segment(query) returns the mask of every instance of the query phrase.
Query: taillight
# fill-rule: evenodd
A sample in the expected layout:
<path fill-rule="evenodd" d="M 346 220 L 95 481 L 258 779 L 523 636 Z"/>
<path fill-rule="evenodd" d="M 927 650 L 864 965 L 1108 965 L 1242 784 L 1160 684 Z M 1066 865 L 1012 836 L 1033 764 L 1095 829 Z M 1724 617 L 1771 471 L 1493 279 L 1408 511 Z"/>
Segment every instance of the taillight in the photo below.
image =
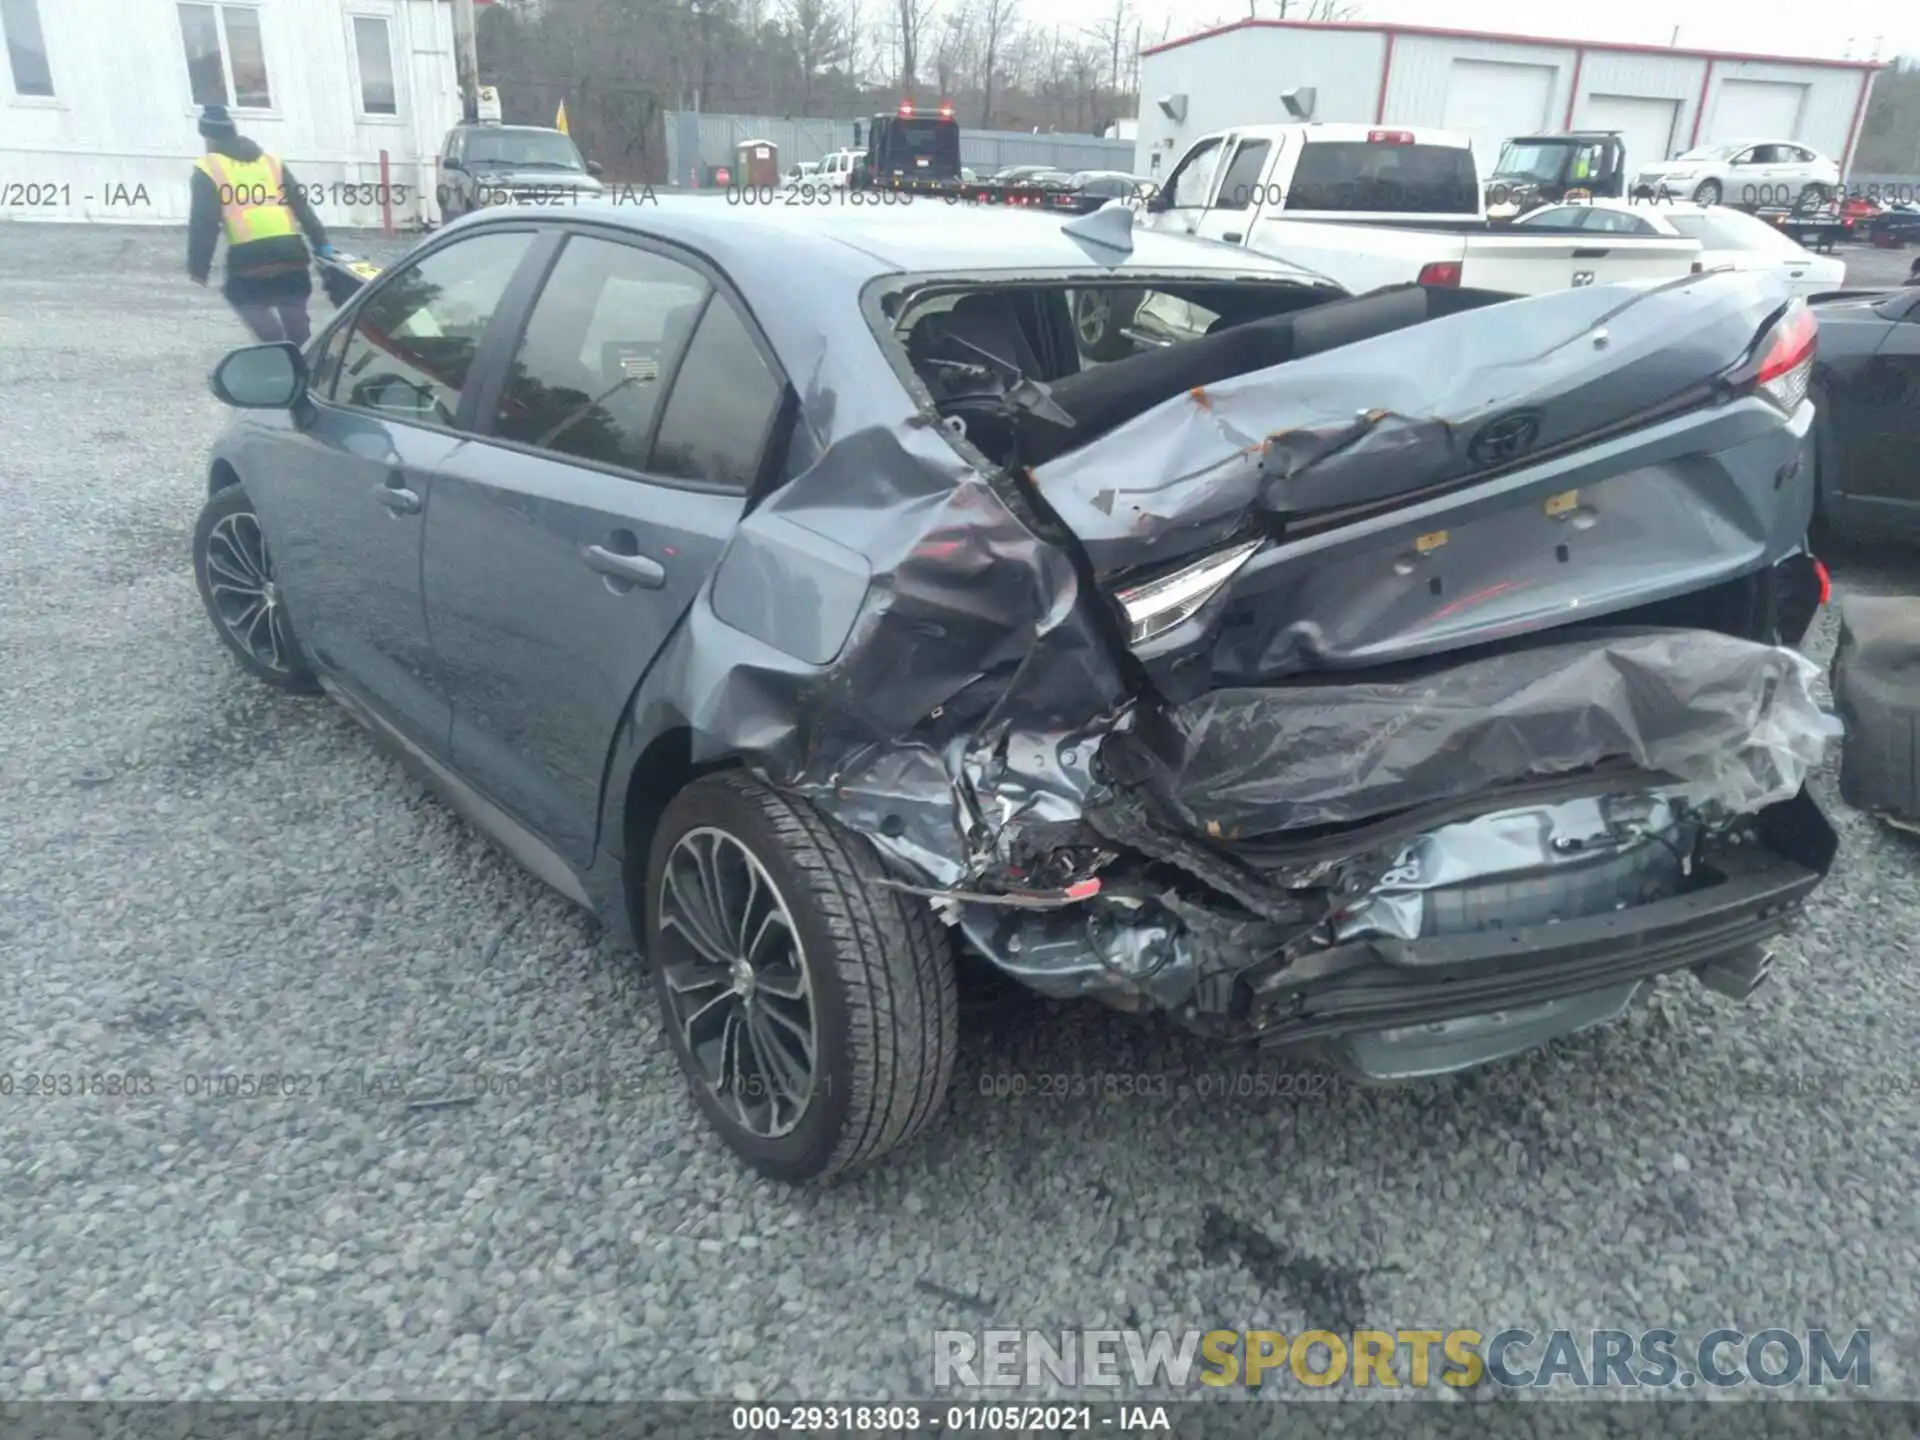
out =
<path fill-rule="evenodd" d="M 1458 288 L 1462 281 L 1462 261 L 1430 262 L 1421 268 L 1416 281 L 1419 285 L 1446 288 Z"/>
<path fill-rule="evenodd" d="M 1368 143 L 1409 144 L 1415 143 L 1411 132 L 1400 130 L 1391 130 L 1377 129 L 1369 131 L 1367 137 Z"/>
<path fill-rule="evenodd" d="M 1813 312 L 1802 301 L 1795 299 L 1765 338 L 1754 380 L 1757 389 L 1791 415 L 1807 396 L 1818 337 L 1818 322 Z"/>
<path fill-rule="evenodd" d="M 1813 567 L 1819 583 L 1818 601 L 1821 608 L 1829 605 L 1832 593 L 1832 585 L 1830 572 L 1823 562 L 1816 557 L 1813 561 Z"/>

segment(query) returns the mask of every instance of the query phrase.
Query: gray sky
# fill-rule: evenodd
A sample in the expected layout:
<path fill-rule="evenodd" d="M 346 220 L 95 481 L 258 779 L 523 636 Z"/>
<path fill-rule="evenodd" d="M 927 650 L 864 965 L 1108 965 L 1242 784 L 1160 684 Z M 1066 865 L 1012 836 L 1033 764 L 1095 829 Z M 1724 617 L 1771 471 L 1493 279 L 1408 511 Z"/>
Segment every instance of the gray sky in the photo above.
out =
<path fill-rule="evenodd" d="M 1877 39 L 1883 60 L 1902 52 L 1920 57 L 1920 4 L 1913 0 L 1819 0 L 1818 4 L 1777 0 L 1768 8 L 1729 0 L 1608 0 L 1601 5 L 1560 8 L 1515 0 L 1363 0 L 1357 18 L 1453 28 L 1666 45 L 1678 24 L 1680 46 L 1837 58 L 1871 58 Z M 1217 22 L 1246 17 L 1248 0 L 1133 0 L 1133 8 L 1143 21 L 1143 45 L 1154 44 L 1170 20 L 1172 38 Z M 1112 12 L 1113 0 L 1021 0 L 1019 14 L 1033 23 L 1090 26 Z M 1262 15 L 1277 15 L 1275 0 L 1256 0 Z M 1291 8 L 1305 10 L 1305 0 Z"/>

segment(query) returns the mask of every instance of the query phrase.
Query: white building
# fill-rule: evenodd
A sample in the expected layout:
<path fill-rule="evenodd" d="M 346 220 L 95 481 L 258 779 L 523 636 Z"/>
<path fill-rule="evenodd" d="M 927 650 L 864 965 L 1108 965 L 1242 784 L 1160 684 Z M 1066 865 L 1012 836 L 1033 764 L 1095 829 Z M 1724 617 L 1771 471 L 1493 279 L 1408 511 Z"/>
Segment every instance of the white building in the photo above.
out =
<path fill-rule="evenodd" d="M 1386 24 L 1245 20 L 1143 51 L 1136 165 L 1142 175 L 1166 174 L 1194 138 L 1232 125 L 1289 120 L 1279 96 L 1292 88 L 1313 88 L 1315 121 L 1445 127 L 1467 133 L 1487 169 L 1508 136 L 1575 129 L 1621 130 L 1630 165 L 1669 158 L 1695 145 L 1747 138 L 1797 140 L 1847 165 L 1868 103 L 1876 62 L 1797 59 L 1639 45 L 1547 39 Z"/>
<path fill-rule="evenodd" d="M 195 128 L 202 103 L 226 103 L 241 133 L 282 158 L 313 200 L 328 226 L 379 227 L 384 197 L 402 228 L 432 217 L 436 151 L 460 113 L 449 5 L 443 0 L 0 0 L 7 59 L 0 69 L 0 219 L 183 224 L 188 216 L 191 165 L 205 147 Z"/>

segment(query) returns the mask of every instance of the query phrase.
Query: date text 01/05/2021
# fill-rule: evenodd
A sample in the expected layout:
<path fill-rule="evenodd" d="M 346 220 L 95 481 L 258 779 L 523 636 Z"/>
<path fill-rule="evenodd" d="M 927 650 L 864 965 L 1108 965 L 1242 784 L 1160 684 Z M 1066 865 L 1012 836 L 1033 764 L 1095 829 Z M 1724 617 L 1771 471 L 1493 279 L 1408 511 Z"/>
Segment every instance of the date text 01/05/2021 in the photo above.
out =
<path fill-rule="evenodd" d="M 824 1433 L 850 1434 L 867 1433 L 894 1435 L 924 1432 L 963 1435 L 1023 1434 L 1035 1431 L 1052 1434 L 1095 1433 L 1106 1436 L 1173 1432 L 1174 1426 L 1168 1406 L 1152 1404 L 958 1404 L 939 1406 L 912 1404 L 798 1404 L 734 1405 L 729 1416 L 733 1433 L 745 1435 Z"/>

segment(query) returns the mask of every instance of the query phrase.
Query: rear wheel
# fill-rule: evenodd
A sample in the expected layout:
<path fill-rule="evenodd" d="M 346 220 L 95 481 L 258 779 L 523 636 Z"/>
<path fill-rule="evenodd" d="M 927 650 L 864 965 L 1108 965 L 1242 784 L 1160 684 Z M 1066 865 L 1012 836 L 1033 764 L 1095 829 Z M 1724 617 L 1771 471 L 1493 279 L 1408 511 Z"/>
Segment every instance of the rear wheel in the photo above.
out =
<path fill-rule="evenodd" d="M 218 491 L 205 503 L 194 535 L 192 556 L 198 590 L 217 634 L 246 672 L 276 687 L 293 692 L 308 692 L 317 688 L 278 585 L 266 539 L 251 500 L 237 484 Z"/>
<path fill-rule="evenodd" d="M 1722 187 L 1718 181 L 1710 179 L 1701 183 L 1692 195 L 1694 203 L 1704 206 L 1718 205 L 1722 198 Z"/>
<path fill-rule="evenodd" d="M 812 808 L 735 771 L 697 780 L 670 803 L 653 838 L 646 892 L 646 948 L 662 1019 L 700 1110 L 738 1156 L 770 1178 L 793 1182 L 825 1178 L 867 1165 L 924 1130 L 945 1097 L 957 1046 L 957 993 L 949 939 L 926 904 L 883 886 L 881 864 L 866 841 L 840 831 Z"/>
<path fill-rule="evenodd" d="M 1105 362 L 1126 358 L 1134 352 L 1134 344 L 1122 332 L 1124 327 L 1132 323 L 1143 298 L 1139 292 L 1128 290 L 1087 290 L 1074 292 L 1073 319 L 1077 342 L 1084 356 L 1096 361 Z"/>

